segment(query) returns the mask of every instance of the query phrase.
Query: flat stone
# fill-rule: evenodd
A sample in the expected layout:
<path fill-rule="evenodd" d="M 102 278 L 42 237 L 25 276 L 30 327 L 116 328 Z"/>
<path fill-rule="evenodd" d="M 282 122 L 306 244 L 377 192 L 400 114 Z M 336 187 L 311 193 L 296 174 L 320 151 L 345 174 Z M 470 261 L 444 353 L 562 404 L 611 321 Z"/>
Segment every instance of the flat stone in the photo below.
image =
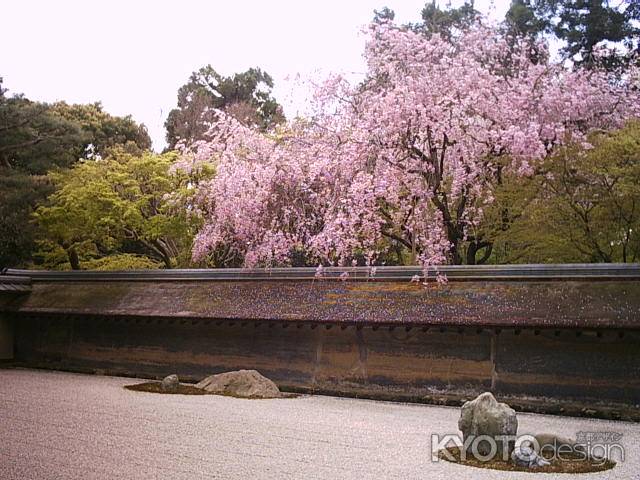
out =
<path fill-rule="evenodd" d="M 243 398 L 279 398 L 283 397 L 276 384 L 255 370 L 240 370 L 208 376 L 195 386 L 201 388 L 208 392 L 217 394 L 228 395 Z"/>
<path fill-rule="evenodd" d="M 521 446 L 514 449 L 511 455 L 511 459 L 516 465 L 527 468 L 534 469 L 550 465 L 550 462 L 541 457 L 531 446 Z"/>

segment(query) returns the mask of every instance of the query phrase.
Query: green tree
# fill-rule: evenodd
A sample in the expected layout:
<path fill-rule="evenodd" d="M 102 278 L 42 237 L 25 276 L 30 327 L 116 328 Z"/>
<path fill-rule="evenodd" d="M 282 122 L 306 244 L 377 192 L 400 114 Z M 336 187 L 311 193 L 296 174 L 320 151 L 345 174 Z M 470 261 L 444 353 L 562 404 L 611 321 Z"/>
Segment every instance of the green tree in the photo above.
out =
<path fill-rule="evenodd" d="M 506 21 L 512 32 L 533 36 L 540 33 L 545 33 L 553 35 L 564 43 L 562 53 L 567 58 L 573 59 L 576 64 L 588 67 L 601 64 L 611 69 L 618 68 L 628 63 L 638 51 L 638 44 L 640 13 L 637 0 L 624 0 L 617 2 L 606 0 L 512 0 L 511 6 L 506 16 Z M 604 41 L 623 46 L 625 51 L 602 59 L 595 53 L 595 48 Z"/>
<path fill-rule="evenodd" d="M 231 115 L 244 124 L 265 131 L 282 122 L 284 118 L 281 107 L 271 95 L 273 81 L 270 75 L 258 68 L 252 68 L 244 72 L 225 77 L 214 70 L 210 64 L 192 73 L 188 82 L 179 89 L 177 108 L 171 110 L 165 123 L 168 150 L 174 149 L 180 140 L 191 142 L 202 139 L 215 117 L 214 109 L 220 109 Z"/>
<path fill-rule="evenodd" d="M 379 10 L 374 10 L 374 15 L 373 22 L 380 23 L 389 21 L 393 21 L 395 17 L 395 12 L 391 9 L 386 6 Z"/>
<path fill-rule="evenodd" d="M 515 180 L 509 184 L 501 194 L 507 201 L 502 203 L 502 207 L 508 204 L 508 228 L 501 230 L 500 201 L 486 220 L 485 230 L 494 242 L 494 261 L 505 262 L 561 263 L 566 262 L 636 262 L 640 260 L 640 122 L 632 121 L 625 128 L 608 134 L 601 133 L 590 138 L 594 148 L 586 150 L 576 146 L 563 149 L 548 160 L 539 174 L 532 178 Z"/>
<path fill-rule="evenodd" d="M 26 259 L 30 259 L 35 248 L 35 240 L 36 232 L 34 226 L 29 221 L 30 216 L 34 209 L 53 189 L 47 177 L 42 175 L 32 175 L 19 170 L 0 167 L 0 267 L 23 265 Z"/>
<path fill-rule="evenodd" d="M 20 95 L 8 95 L 0 80 L 0 267 L 21 265 L 30 258 L 34 247 L 34 227 L 27 222 L 33 210 L 53 189 L 44 175 L 53 166 L 66 167 L 75 160 L 73 150 L 82 140 L 82 133 L 79 126 L 52 113 L 46 104 L 31 101 Z"/>
<path fill-rule="evenodd" d="M 443 10 L 436 2 L 435 0 L 426 3 L 421 12 L 422 22 L 414 27 L 429 35 L 437 33 L 449 38 L 453 36 L 455 32 L 467 27 L 477 20 L 479 13 L 475 8 L 474 0 L 467 0 L 459 7 L 453 9 L 449 3 Z"/>
<path fill-rule="evenodd" d="M 510 7 L 505 16 L 505 21 L 511 34 L 515 36 L 522 35 L 532 38 L 534 38 L 543 33 L 549 26 L 547 19 L 538 16 L 530 0 L 512 0 Z"/>
<path fill-rule="evenodd" d="M 35 218 L 46 239 L 40 242 L 43 261 L 48 267 L 77 269 L 88 267 L 107 269 L 114 268 L 114 263 L 121 268 L 156 265 L 168 268 L 189 264 L 191 241 L 198 217 L 188 215 L 185 203 L 193 191 L 191 185 L 211 173 L 202 171 L 188 175 L 179 170 L 172 174 L 172 167 L 176 159 L 175 152 L 159 155 L 148 152 L 135 156 L 116 146 L 109 156 L 101 159 L 81 161 L 69 170 L 50 173 L 50 179 L 57 189 L 49 198 L 49 205 L 36 209 Z"/>
<path fill-rule="evenodd" d="M 151 149 L 152 143 L 145 125 L 136 123 L 129 114 L 123 117 L 111 115 L 104 111 L 100 102 L 89 104 L 68 104 L 64 102 L 58 102 L 51 106 L 52 112 L 62 118 L 79 126 L 83 133 L 83 150 L 77 158 L 93 155 L 106 156 L 110 149 L 118 145 L 128 145 L 137 148 L 140 152 Z"/>
<path fill-rule="evenodd" d="M 36 207 L 41 204 L 53 190 L 50 180 L 46 175 L 53 168 L 68 168 L 81 158 L 94 157 L 106 154 L 110 148 L 118 144 L 128 144 L 128 149 L 138 151 L 150 147 L 150 139 L 143 125 L 138 125 L 129 117 L 116 117 L 104 112 L 100 104 L 82 105 L 68 105 L 64 103 L 49 104 L 31 101 L 22 95 L 9 95 L 3 87 L 0 77 L 0 266 L 23 266 L 31 262 L 35 243 L 35 230 L 28 220 Z"/>
<path fill-rule="evenodd" d="M 9 97 L 2 95 L 0 99 L 0 166 L 9 169 L 17 169 L 27 173 L 36 174 L 43 174 L 53 166 L 65 167 L 74 162 L 77 158 L 84 140 L 83 133 L 79 125 L 55 114 L 47 104 L 31 101 L 19 95 Z"/>

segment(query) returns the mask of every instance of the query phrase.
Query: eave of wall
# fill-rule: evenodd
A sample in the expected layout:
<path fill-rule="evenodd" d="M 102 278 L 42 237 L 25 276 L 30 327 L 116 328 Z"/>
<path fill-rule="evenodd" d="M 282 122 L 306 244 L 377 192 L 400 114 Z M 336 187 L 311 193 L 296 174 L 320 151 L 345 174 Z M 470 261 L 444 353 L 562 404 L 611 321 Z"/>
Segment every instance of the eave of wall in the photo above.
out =
<path fill-rule="evenodd" d="M 30 296 L 11 298 L 1 309 L 22 314 L 50 314 L 218 319 L 328 322 L 342 324 L 361 323 L 472 326 L 510 326 L 534 328 L 613 328 L 640 329 L 640 281 L 489 281 L 451 282 L 445 285 L 402 282 L 276 281 L 201 281 L 196 282 L 180 281 L 106 281 L 76 282 L 72 281 L 34 282 Z"/>

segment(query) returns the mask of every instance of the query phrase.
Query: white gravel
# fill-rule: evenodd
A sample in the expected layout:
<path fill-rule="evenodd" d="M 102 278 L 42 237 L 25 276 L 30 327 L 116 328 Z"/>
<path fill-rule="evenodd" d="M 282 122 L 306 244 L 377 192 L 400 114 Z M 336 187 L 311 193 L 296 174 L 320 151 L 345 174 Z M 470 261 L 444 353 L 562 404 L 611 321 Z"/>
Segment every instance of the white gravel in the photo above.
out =
<path fill-rule="evenodd" d="M 456 433 L 459 409 L 317 396 L 304 396 L 296 399 L 246 400 L 216 396 L 171 396 L 128 391 L 121 386 L 137 382 L 131 379 L 28 370 L 7 370 L 0 370 L 0 478 L 22 480 L 39 479 L 289 479 L 500 479 L 509 480 L 538 478 L 533 474 L 490 471 L 431 461 L 431 433 Z M 627 458 L 614 469 L 603 473 L 584 475 L 539 475 L 545 478 L 631 479 L 640 480 L 639 458 L 640 424 L 525 414 L 519 414 L 520 432 L 543 431 L 573 436 L 579 431 L 622 433 Z"/>

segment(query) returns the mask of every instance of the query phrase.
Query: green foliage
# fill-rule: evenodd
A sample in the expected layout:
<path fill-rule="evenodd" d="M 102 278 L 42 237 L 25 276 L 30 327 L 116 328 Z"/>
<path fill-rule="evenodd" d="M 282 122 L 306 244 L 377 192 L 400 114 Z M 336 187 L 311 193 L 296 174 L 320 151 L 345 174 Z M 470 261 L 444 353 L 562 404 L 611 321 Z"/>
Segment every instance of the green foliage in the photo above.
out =
<path fill-rule="evenodd" d="M 374 10 L 374 15 L 373 22 L 378 23 L 389 21 L 393 21 L 395 17 L 395 12 L 391 9 L 386 6 L 379 10 Z"/>
<path fill-rule="evenodd" d="M 33 208 L 47 196 L 52 190 L 50 183 L 43 175 L 53 166 L 66 167 L 74 161 L 74 149 L 82 140 L 82 133 L 78 126 L 53 114 L 47 105 L 31 101 L 19 95 L 8 96 L 2 86 L 2 79 L 0 79 L 0 267 L 22 265 L 30 258 L 34 247 L 34 227 L 27 222 Z"/>
<path fill-rule="evenodd" d="M 64 103 L 49 104 L 31 101 L 21 95 L 7 96 L 0 77 L 0 266 L 25 266 L 32 261 L 36 232 L 29 219 L 36 206 L 42 204 L 54 188 L 46 174 L 53 169 L 66 169 L 82 158 L 96 158 L 107 153 L 116 145 L 125 144 L 128 151 L 139 152 L 150 147 L 150 139 L 144 127 L 135 123 L 130 117 L 116 117 L 104 112 L 99 103 L 88 105 L 68 105 Z"/>
<path fill-rule="evenodd" d="M 151 141 L 144 126 L 136 124 L 129 116 L 121 117 L 113 116 L 103 111 L 99 103 L 84 105 L 69 105 L 63 102 L 52 104 L 31 101 L 20 95 L 8 97 L 3 94 L 0 98 L 0 165 L 9 168 L 19 169 L 32 174 L 44 174 L 53 167 L 68 167 L 80 158 L 98 155 L 106 155 L 109 148 L 130 142 L 141 151 L 151 148 Z"/>
<path fill-rule="evenodd" d="M 589 67 L 596 65 L 603 65 L 610 69 L 618 68 L 632 60 L 634 52 L 638 52 L 640 9 L 636 0 L 624 0 L 620 2 L 613 2 L 609 0 L 512 0 L 511 6 L 506 16 L 506 22 L 513 33 L 534 36 L 541 33 L 551 34 L 565 43 L 562 52 L 566 58 L 572 58 L 577 64 Z M 595 46 L 605 41 L 624 46 L 627 52 L 604 58 L 599 58 L 594 53 Z"/>
<path fill-rule="evenodd" d="M 525 177 L 507 168 L 510 162 L 508 158 L 504 158 L 501 162 L 496 164 L 497 168 L 493 175 L 492 191 L 488 193 L 492 199 L 491 203 L 482 206 L 483 214 L 482 222 L 478 225 L 471 225 L 467 230 L 467 238 L 461 246 L 460 256 L 466 264 L 501 263 L 507 263 L 505 251 L 511 248 L 518 250 L 510 242 L 513 232 L 513 224 L 517 222 L 537 194 L 537 186 L 531 177 Z"/>
<path fill-rule="evenodd" d="M 479 12 L 475 9 L 474 0 L 466 0 L 459 8 L 452 8 L 449 3 L 445 9 L 441 9 L 435 0 L 426 3 L 421 12 L 422 23 L 415 27 L 429 35 L 437 33 L 449 38 L 453 36 L 456 30 L 460 30 L 472 24 L 479 17 Z"/>
<path fill-rule="evenodd" d="M 55 114 L 47 104 L 33 102 L 21 96 L 6 97 L 2 96 L 0 100 L 0 165 L 8 169 L 18 169 L 26 173 L 42 175 L 46 173 L 48 169 L 54 166 L 65 167 L 73 163 L 82 153 L 85 143 L 85 138 L 79 125 Z"/>
<path fill-rule="evenodd" d="M 212 109 L 220 109 L 231 115 L 244 124 L 263 130 L 267 130 L 282 122 L 284 118 L 281 107 L 271 95 L 273 80 L 267 73 L 258 68 L 252 68 L 244 72 L 225 77 L 216 72 L 209 64 L 191 75 L 189 81 L 178 90 L 178 104 L 176 109 L 171 110 L 165 123 L 168 150 L 174 149 L 179 141 L 191 142 L 202 139 L 215 115 Z"/>
<path fill-rule="evenodd" d="M 90 270 L 113 271 L 135 270 L 156 269 L 162 268 L 162 263 L 153 260 L 145 256 L 133 254 L 114 254 L 101 258 L 88 260 L 83 264 L 86 269 Z"/>
<path fill-rule="evenodd" d="M 193 189 L 189 186 L 212 173 L 201 171 L 188 176 L 180 171 L 170 173 L 177 156 L 173 153 L 158 155 L 148 152 L 138 156 L 128 153 L 122 148 L 114 148 L 107 158 L 79 162 L 70 170 L 51 173 L 50 177 L 57 189 L 49 198 L 49 205 L 39 207 L 34 215 L 47 240 L 41 243 L 41 255 L 44 263 L 57 268 L 64 268 L 68 262 L 74 269 L 90 266 L 96 259 L 116 254 L 133 254 L 146 257 L 146 261 L 155 264 L 161 262 L 165 269 L 188 264 L 191 240 L 198 221 L 196 216 L 188 216 L 186 207 Z M 67 253 L 63 261 L 59 249 Z M 106 259 L 97 265 L 110 265 Z M 124 257 L 117 257 L 120 265 Z"/>
<path fill-rule="evenodd" d="M 52 111 L 59 116 L 80 126 L 85 137 L 85 142 L 83 154 L 78 156 L 97 155 L 103 156 L 107 155 L 110 149 L 118 145 L 124 145 L 131 144 L 130 148 L 135 148 L 140 152 L 151 149 L 151 141 L 146 128 L 143 124 L 138 124 L 129 116 L 122 117 L 110 115 L 103 110 L 102 105 L 98 102 L 91 104 L 74 104 L 70 105 L 64 102 L 58 102 L 51 106 Z"/>
<path fill-rule="evenodd" d="M 38 175 L 30 175 L 21 171 L 0 167 L 0 266 L 19 265 L 23 263 L 24 259 L 30 258 L 35 246 L 34 240 L 35 236 L 35 228 L 28 220 L 34 208 L 54 189 L 46 177 Z"/>
<path fill-rule="evenodd" d="M 514 35 L 523 35 L 529 37 L 535 37 L 544 32 L 549 27 L 548 20 L 537 15 L 530 0 L 512 0 L 510 7 L 505 16 L 505 21 L 509 28 L 510 32 Z"/>
<path fill-rule="evenodd" d="M 640 122 L 632 121 L 625 128 L 609 134 L 599 133 L 591 139 L 594 148 L 586 150 L 576 146 L 564 149 L 548 160 L 539 174 L 531 179 L 509 182 L 502 193 L 502 201 L 497 201 L 486 221 L 485 234 L 494 240 L 494 261 L 498 263 L 631 262 L 640 261 Z M 501 222 L 496 220 L 496 212 L 502 213 L 507 210 L 508 228 L 500 229 Z"/>

